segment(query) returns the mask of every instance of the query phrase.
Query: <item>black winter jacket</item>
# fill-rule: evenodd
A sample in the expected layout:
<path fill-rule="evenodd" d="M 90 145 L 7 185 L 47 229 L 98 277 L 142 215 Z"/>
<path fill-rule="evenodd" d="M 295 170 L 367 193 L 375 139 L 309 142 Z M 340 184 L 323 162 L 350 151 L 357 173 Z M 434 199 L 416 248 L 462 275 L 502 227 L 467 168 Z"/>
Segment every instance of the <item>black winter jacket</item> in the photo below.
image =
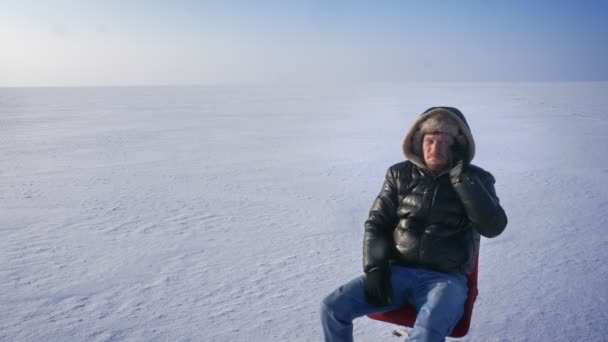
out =
<path fill-rule="evenodd" d="M 419 167 L 408 161 L 391 166 L 388 170 L 382 189 L 373 204 L 365 224 L 363 255 L 364 272 L 377 268 L 385 268 L 392 264 L 407 266 L 421 266 L 444 272 L 468 274 L 472 271 L 479 246 L 480 234 L 486 237 L 498 236 L 504 229 L 507 223 L 507 219 L 494 190 L 494 178 L 489 172 L 470 164 L 460 182 L 453 186 L 447 173 L 437 176 L 431 171 Z"/>

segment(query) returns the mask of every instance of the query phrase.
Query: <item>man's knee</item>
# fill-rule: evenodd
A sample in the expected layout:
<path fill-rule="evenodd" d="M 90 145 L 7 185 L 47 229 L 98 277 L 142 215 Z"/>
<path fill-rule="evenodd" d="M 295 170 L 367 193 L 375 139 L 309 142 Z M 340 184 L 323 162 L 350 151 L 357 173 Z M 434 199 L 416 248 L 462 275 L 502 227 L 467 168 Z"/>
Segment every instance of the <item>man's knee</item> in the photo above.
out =
<path fill-rule="evenodd" d="M 451 331 L 463 314 L 463 306 L 461 306 L 447 307 L 448 306 L 431 308 L 427 307 L 422 308 L 418 313 L 413 331 L 415 338 L 411 338 L 412 341 L 444 341 L 444 339 Z"/>
<path fill-rule="evenodd" d="M 321 301 L 321 305 L 320 309 L 322 316 L 328 315 L 332 315 L 340 311 L 340 307 L 345 305 L 343 303 L 341 304 L 339 303 L 343 302 L 343 299 L 341 300 L 339 291 L 334 291 L 328 295 Z"/>
<path fill-rule="evenodd" d="M 330 296 L 326 297 L 321 301 L 320 310 L 321 316 L 324 317 L 328 315 L 333 311 L 331 304 L 328 303 L 328 299 L 329 297 Z"/>
<path fill-rule="evenodd" d="M 337 304 L 336 298 L 330 295 L 325 298 L 321 301 L 320 310 L 321 319 L 324 324 L 332 322 L 343 324 L 348 324 L 353 321 L 350 317 L 348 310 L 344 310 L 344 307 Z"/>
<path fill-rule="evenodd" d="M 440 335 L 445 337 L 457 323 L 464 313 L 464 306 L 467 296 L 466 289 L 453 283 L 438 283 L 428 294 L 425 301 L 421 306 L 417 315 L 416 328 L 424 329 L 420 332 L 430 336 Z"/>
<path fill-rule="evenodd" d="M 440 332 L 447 328 L 453 327 L 461 318 L 464 312 L 464 303 L 463 305 L 434 307 L 424 307 L 417 313 L 417 322 L 429 329 L 440 331 Z"/>
<path fill-rule="evenodd" d="M 341 287 L 327 296 L 321 301 L 321 316 L 326 318 L 330 317 L 335 320 L 343 322 L 351 322 L 356 316 L 357 306 L 349 295 L 345 292 L 343 287 Z"/>
<path fill-rule="evenodd" d="M 427 304 L 433 307 L 442 307 L 448 310 L 456 310 L 461 309 L 465 302 L 468 294 L 466 284 L 461 284 L 449 282 L 443 282 L 435 285 L 435 286 L 428 294 Z"/>

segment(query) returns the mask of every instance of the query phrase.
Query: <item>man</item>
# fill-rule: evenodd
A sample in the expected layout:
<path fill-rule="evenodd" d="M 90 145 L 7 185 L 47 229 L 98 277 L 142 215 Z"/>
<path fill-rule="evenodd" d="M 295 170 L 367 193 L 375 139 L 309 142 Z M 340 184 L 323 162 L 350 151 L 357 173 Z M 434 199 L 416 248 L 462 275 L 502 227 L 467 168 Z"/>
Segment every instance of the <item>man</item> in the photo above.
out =
<path fill-rule="evenodd" d="M 475 153 L 475 143 L 465 117 L 458 109 L 450 107 L 433 107 L 424 112 L 414 123 L 406 135 L 402 146 L 406 161 L 393 165 L 388 169 L 382 189 L 373 204 L 365 224 L 363 247 L 363 268 L 365 274 L 340 287 L 323 300 L 321 312 L 325 341 L 352 341 L 352 321 L 359 316 L 390 311 L 409 303 L 417 309 L 417 319 L 407 341 L 444 341 L 462 315 L 467 294 L 466 275 L 472 271 L 479 248 L 480 234 L 486 237 L 496 237 L 506 228 L 507 219 L 494 190 L 494 177 L 488 172 L 470 163 Z"/>

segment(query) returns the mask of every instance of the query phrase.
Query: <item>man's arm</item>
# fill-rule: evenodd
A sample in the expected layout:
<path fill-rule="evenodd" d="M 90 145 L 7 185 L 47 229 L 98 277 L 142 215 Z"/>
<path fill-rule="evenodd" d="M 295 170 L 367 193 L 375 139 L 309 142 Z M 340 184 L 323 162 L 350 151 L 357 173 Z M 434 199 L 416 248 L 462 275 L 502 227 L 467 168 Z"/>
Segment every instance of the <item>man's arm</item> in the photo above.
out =
<path fill-rule="evenodd" d="M 507 224 L 507 219 L 506 214 L 500 204 L 494 188 L 495 178 L 487 172 L 480 169 L 479 176 L 475 175 L 469 168 L 460 175 L 452 178 L 452 183 L 455 191 L 458 195 L 470 220 L 475 224 L 480 234 L 485 237 L 491 238 L 497 236 L 503 232 Z"/>
<path fill-rule="evenodd" d="M 384 183 L 380 192 L 374 202 L 370 210 L 369 216 L 365 223 L 365 229 L 363 243 L 363 268 L 366 273 L 375 269 L 384 268 L 388 268 L 388 261 L 391 251 L 394 247 L 392 241 L 392 232 L 397 223 L 397 192 L 397 180 L 394 169 L 391 167 L 387 171 Z"/>
<path fill-rule="evenodd" d="M 363 244 L 363 266 L 365 274 L 364 287 L 366 301 L 371 305 L 381 307 L 391 304 L 392 300 L 391 271 L 390 273 L 389 260 L 393 245 L 392 231 L 397 223 L 397 213 L 396 215 L 398 193 L 395 172 L 392 166 L 388 169 L 382 189 L 373 204 L 368 218 L 365 223 L 365 228 Z"/>

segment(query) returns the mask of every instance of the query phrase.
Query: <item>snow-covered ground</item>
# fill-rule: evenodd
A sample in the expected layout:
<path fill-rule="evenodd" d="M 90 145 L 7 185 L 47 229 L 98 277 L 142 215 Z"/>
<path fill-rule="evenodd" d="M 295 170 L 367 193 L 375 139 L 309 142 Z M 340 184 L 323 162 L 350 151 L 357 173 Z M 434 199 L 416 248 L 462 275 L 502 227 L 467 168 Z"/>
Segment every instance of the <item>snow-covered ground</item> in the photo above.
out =
<path fill-rule="evenodd" d="M 265 87 L 248 86 L 0 89 L 0 341 L 320 341 L 319 304 L 324 295 L 361 272 L 361 244 L 364 221 L 389 166 L 402 160 L 400 141 L 418 113 L 431 106 L 452 105 L 465 112 L 479 147 L 474 162 L 495 174 L 497 191 L 510 220 L 506 232 L 495 239 L 481 239 L 480 290 L 469 335 L 462 341 L 606 341 L 608 326 L 608 83 L 523 84 L 390 84 Z M 362 318 L 354 322 L 357 341 L 393 341 L 391 325 Z"/>

